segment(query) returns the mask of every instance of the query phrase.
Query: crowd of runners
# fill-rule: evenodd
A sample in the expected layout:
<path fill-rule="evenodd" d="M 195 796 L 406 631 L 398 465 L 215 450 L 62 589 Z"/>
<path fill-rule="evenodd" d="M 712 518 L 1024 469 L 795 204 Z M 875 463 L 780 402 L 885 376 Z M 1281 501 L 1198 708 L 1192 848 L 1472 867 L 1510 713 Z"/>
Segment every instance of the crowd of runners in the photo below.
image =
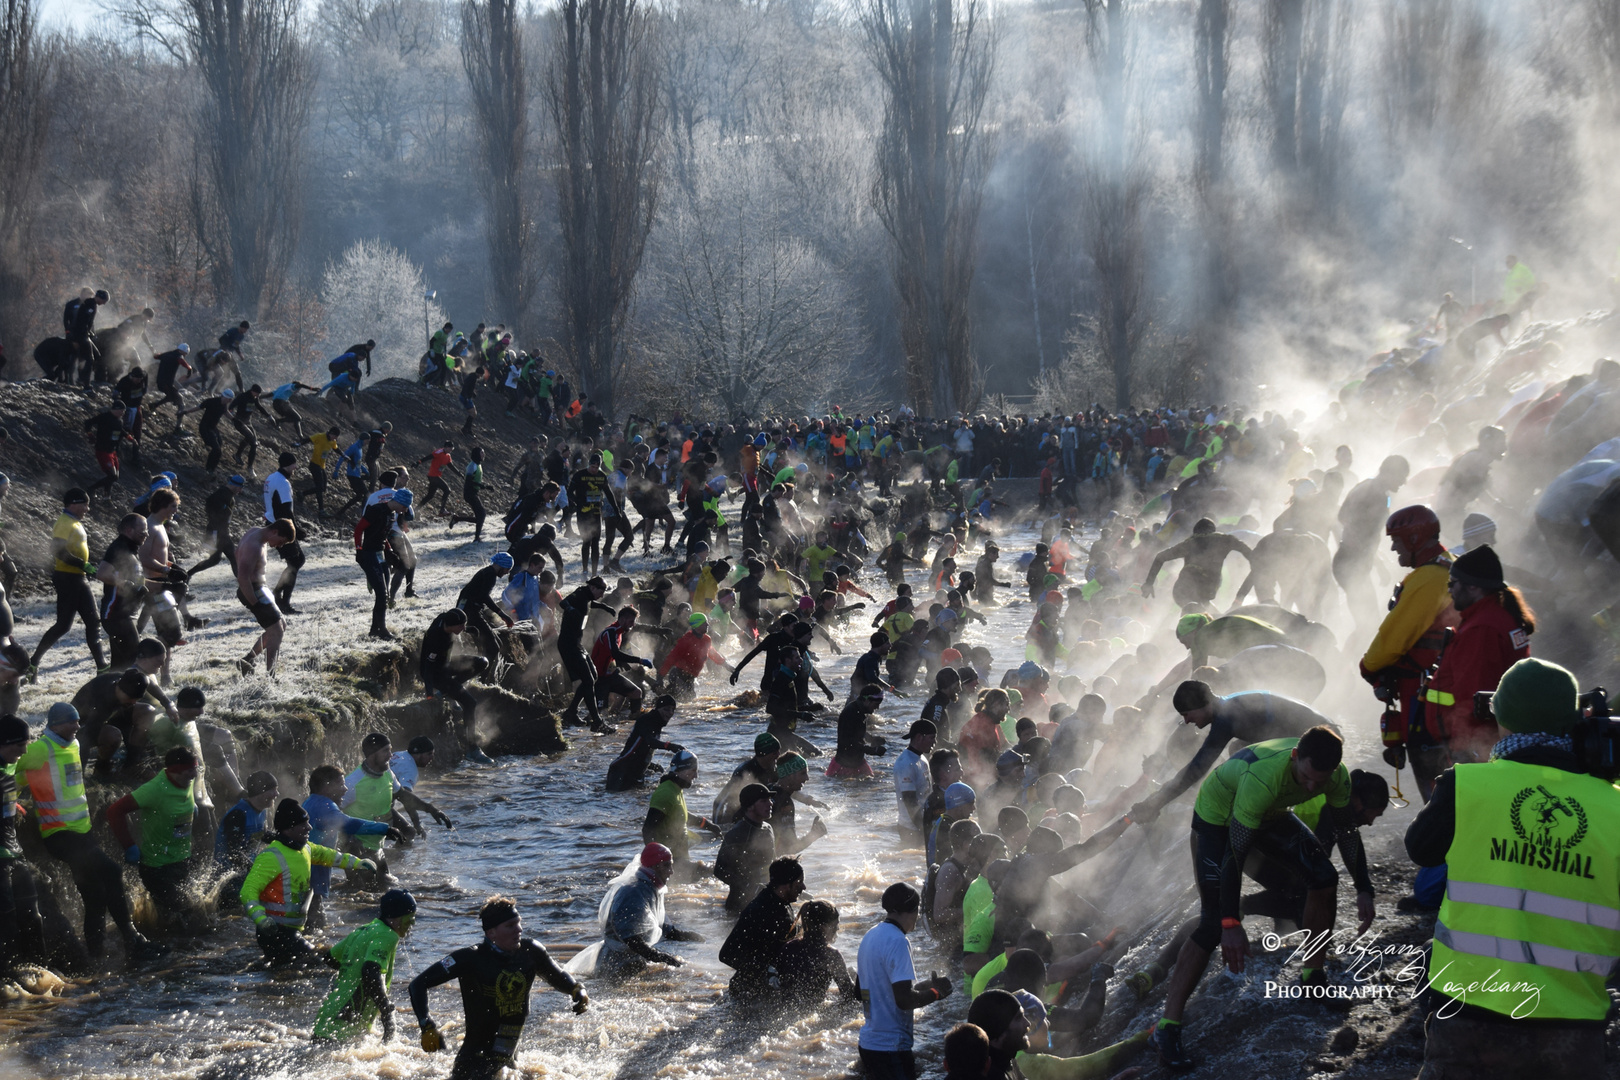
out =
<path fill-rule="evenodd" d="M 62 343 L 35 353 L 49 376 L 115 395 L 86 422 L 101 477 L 64 490 L 49 541 L 56 619 L 28 650 L 0 602 L 0 954 L 81 971 L 103 963 L 108 918 L 137 966 L 165 950 L 136 929 L 119 850 L 154 903 L 163 936 L 238 932 L 245 914 L 269 967 L 337 971 L 312 1030 L 318 1040 L 394 1035 L 394 950 L 416 921 L 417 903 L 388 873 L 387 850 L 452 822 L 420 794 L 439 746 L 369 733 L 355 762 L 322 764 L 298 791 L 268 770 L 245 774 L 233 733 L 210 720 L 204 690 L 169 679 L 173 650 L 210 650 L 210 627 L 187 606 L 200 589 L 228 588 L 261 630 L 236 667 L 242 679 L 276 677 L 311 521 L 341 521 L 371 595 L 371 636 L 409 635 L 422 688 L 446 702 L 457 756 L 488 763 L 477 715 L 482 688 L 498 684 L 561 706 L 564 722 L 626 740 L 604 772 L 607 791 L 649 788 L 640 850 L 601 900 L 601 943 L 560 964 L 524 930 L 515 898 L 490 897 L 470 945 L 414 974 L 407 992 L 424 1051 L 447 1045 L 432 1016 L 432 988 L 457 980 L 466 1017 L 453 1077 L 488 1077 L 514 1061 L 535 977 L 572 998 L 576 1012 L 652 965 L 681 966 L 685 931 L 664 913 L 668 883 L 717 878 L 735 921 L 719 951 L 736 996 L 786 1017 L 858 1006 L 862 1068 L 874 1080 L 918 1075 L 912 1015 L 958 993 L 972 996 L 965 1021 L 927 1053 L 952 1077 L 1110 1077 L 1147 1052 L 1171 1070 L 1195 1066 L 1189 1002 L 1215 951 L 1234 973 L 1252 960 L 1254 925 L 1309 934 L 1296 977 L 1309 996 L 1332 998 L 1350 984 L 1326 948 L 1347 877 L 1358 934 L 1382 911 L 1433 912 L 1433 953 L 1450 974 L 1429 988 L 1428 1077 L 1480 1066 L 1487 1042 L 1502 1076 L 1601 1067 L 1608 969 L 1620 952 L 1620 797 L 1575 739 L 1605 711 L 1562 666 L 1530 655 L 1540 607 L 1587 626 L 1611 652 L 1620 528 L 1620 364 L 1604 358 L 1572 377 L 1554 344 L 1509 348 L 1503 333 L 1540 293 L 1518 273 L 1497 305 L 1468 312 L 1452 300 L 1315 415 L 1182 407 L 1037 417 L 917 417 L 908 410 L 739 423 L 605 416 L 499 328 L 435 332 L 422 359 L 421 382 L 458 394 L 463 437 L 407 462 L 389 449 L 391 424 L 306 430 L 297 394 L 335 394 L 353 411 L 374 341 L 343 351 L 327 384 L 244 385 L 244 322 L 202 355 L 147 343 L 161 400 L 90 337 L 102 292 L 69 303 Z M 882 890 L 883 921 L 862 927 L 852 968 L 834 945 L 845 912 L 806 891 L 801 852 L 838 831 L 816 789 L 863 781 L 893 787 L 893 843 L 917 856 L 916 873 Z M 1119 883 L 1071 871 L 1134 846 L 1166 851 L 1190 836 L 1197 911 L 1152 960 L 1116 970 L 1143 930 L 1120 918 Z M 669 732 L 700 687 L 737 694 L 737 763 L 712 800 L 689 806 L 700 763 Z M 453 607 L 396 631 L 389 612 L 439 565 L 414 553 L 411 534 L 437 521 L 483 548 Z M 1408 768 L 1424 806 L 1404 838 L 1411 865 L 1382 867 L 1409 895 L 1378 898 L 1363 835 L 1392 804 L 1389 778 Z M 213 485 L 194 510 L 174 468 L 144 479 L 113 534 L 91 538 L 84 520 L 93 498 L 127 499 L 123 463 L 172 464 L 187 436 L 202 439 Z M 69 700 L 48 700 L 29 688 L 77 622 L 96 671 Z M 376 919 L 337 940 L 320 938 L 334 869 L 377 895 Z M 517 461 L 488 461 L 475 433 L 479 392 L 534 430 Z M 1109 992 L 1164 999 L 1153 1026 L 1098 1048 Z M 77 931 L 34 886 L 25 850 L 65 865 L 84 908 Z M 1009 606 L 1023 628 L 1023 659 L 1001 668 L 974 628 Z M 1353 769 L 1347 751 L 1381 710 L 1382 762 Z M 1540 990 L 1532 1035 L 1519 1032 L 1521 992 L 1491 988 L 1492 975 Z M 817 670 L 821 653 L 859 652 L 846 687 Z M 177 521 L 206 554 L 188 569 L 176 560 Z M 176 434 L 142 448 L 162 406 L 174 405 Z M 919 936 L 949 974 L 920 978 L 913 951 Z M 88 792 L 99 782 L 126 790 L 93 813 Z M 238 434 L 230 475 L 220 476 L 227 418 Z M 275 469 L 255 475 L 260 433 L 274 446 Z M 223 561 L 235 584 L 201 577 Z M 1387 450 L 1364 463 L 1351 444 Z M 1342 696 L 1358 674 L 1365 699 Z"/>

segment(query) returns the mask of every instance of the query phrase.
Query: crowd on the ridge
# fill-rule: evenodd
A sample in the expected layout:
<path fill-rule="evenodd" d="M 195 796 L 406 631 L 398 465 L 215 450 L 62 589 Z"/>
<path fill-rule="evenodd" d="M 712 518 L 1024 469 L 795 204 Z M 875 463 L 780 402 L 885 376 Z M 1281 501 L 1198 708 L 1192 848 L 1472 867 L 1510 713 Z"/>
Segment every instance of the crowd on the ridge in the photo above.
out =
<path fill-rule="evenodd" d="M 1304 997 L 1346 1000 L 1355 984 L 1326 948 L 1347 876 L 1359 935 L 1380 916 L 1375 874 L 1412 890 L 1382 912 L 1433 916 L 1425 1076 L 1601 1069 L 1609 974 L 1620 944 L 1620 795 L 1582 749 L 1605 707 L 1562 666 L 1530 655 L 1538 608 L 1569 613 L 1615 583 L 1620 543 L 1620 363 L 1560 379 L 1555 345 L 1509 346 L 1503 333 L 1542 294 L 1514 261 L 1500 302 L 1470 313 L 1452 299 L 1314 417 L 1217 406 L 1016 418 L 919 418 L 907 411 L 735 423 L 605 416 L 499 328 L 435 332 L 422 359 L 421 381 L 458 393 L 465 439 L 406 462 L 388 449 L 392 425 L 308 432 L 291 403 L 298 392 L 335 393 L 353 410 L 374 342 L 344 350 L 325 385 L 243 386 L 245 322 L 191 365 L 187 346 L 157 354 L 159 402 L 92 336 L 100 292 L 69 302 L 61 345 L 35 352 L 48 375 L 116 395 L 86 423 L 102 477 L 66 491 L 50 539 L 56 619 L 28 653 L 0 596 L 0 956 L 94 970 L 110 917 L 134 966 L 165 951 L 133 925 L 129 880 L 109 850 L 136 868 L 165 937 L 221 932 L 220 916 L 245 913 L 268 966 L 337 971 L 311 1029 L 317 1040 L 394 1035 L 394 950 L 416 921 L 417 903 L 389 872 L 387 852 L 451 821 L 417 792 L 445 739 L 474 764 L 489 761 L 478 711 L 494 685 L 565 706 L 564 721 L 626 739 L 604 771 L 609 792 L 650 786 L 638 851 L 601 900 L 600 943 L 561 963 L 523 930 L 519 898 L 492 896 L 478 912 L 482 939 L 415 973 L 407 991 L 425 1052 L 444 1048 L 429 991 L 458 980 L 466 1019 L 452 1077 L 489 1077 L 515 1061 L 535 977 L 572 997 L 577 1013 L 651 965 L 682 966 L 679 944 L 699 938 L 665 911 L 669 883 L 716 878 L 732 923 L 719 951 L 735 996 L 776 1019 L 859 1006 L 861 1067 L 874 1080 L 919 1075 L 912 1014 L 963 991 L 967 1019 L 927 1053 L 949 1077 L 1106 1078 L 1146 1051 L 1171 1070 L 1194 1068 L 1184 1013 L 1214 951 L 1236 973 L 1257 957 L 1245 918 L 1309 935 L 1297 954 Z M 347 520 L 372 601 L 372 637 L 393 640 L 388 612 L 443 570 L 410 543 L 428 520 L 470 524 L 488 559 L 420 633 L 416 675 L 452 720 L 438 740 L 368 733 L 351 762 L 321 764 L 292 793 L 271 770 L 243 774 L 243 752 L 195 684 L 170 695 L 172 651 L 209 647 L 208 622 L 190 614 L 197 575 L 224 561 L 259 632 L 239 676 L 273 676 L 294 605 L 310 500 L 319 518 Z M 861 928 L 853 970 L 835 946 L 845 913 L 819 895 L 798 856 L 842 828 L 816 790 L 866 782 L 892 789 L 895 843 L 918 856 L 917 873 L 882 891 L 882 921 Z M 186 570 L 174 558 L 180 474 L 154 473 L 102 549 L 84 527 L 94 491 L 111 499 L 161 405 L 200 415 L 214 489 L 202 501 L 206 559 Z M 1197 912 L 1147 960 L 1118 859 L 1173 849 L 1189 822 Z M 705 805 L 692 805 L 700 761 L 678 742 L 681 707 L 702 687 L 735 698 L 739 760 Z M 1362 836 L 1392 805 L 1388 780 L 1347 760 L 1379 707 L 1384 764 L 1411 771 L 1423 806 L 1404 836 L 1412 868 L 1372 863 Z M 33 700 L 40 662 L 78 621 L 97 671 L 68 701 Z M 475 435 L 481 390 L 535 430 L 517 461 L 488 461 Z M 377 897 L 376 918 L 335 941 L 321 941 L 334 869 Z M 81 935 L 34 883 L 29 857 L 64 864 L 84 907 Z M 1151 1028 L 1104 1034 L 1109 990 L 1165 1000 Z M 1023 660 L 1000 671 L 978 628 L 1000 607 L 1023 627 Z M 282 447 L 240 524 L 237 506 L 254 475 L 260 420 Z M 863 641 L 846 689 L 829 684 L 819 657 Z M 225 418 L 238 430 L 234 474 L 219 480 Z M 1620 623 L 1614 606 L 1577 615 L 1600 635 Z M 916 941 L 949 973 L 918 978 Z M 1351 442 L 1389 451 L 1366 470 Z M 1368 684 L 1362 705 L 1343 698 L 1355 675 Z M 94 784 L 123 792 L 91 812 Z M 1481 363 L 1474 354 L 1490 336 L 1504 347 Z M 1029 550 L 1001 553 L 1028 526 Z M 1015 497 L 1008 475 L 1036 481 Z"/>

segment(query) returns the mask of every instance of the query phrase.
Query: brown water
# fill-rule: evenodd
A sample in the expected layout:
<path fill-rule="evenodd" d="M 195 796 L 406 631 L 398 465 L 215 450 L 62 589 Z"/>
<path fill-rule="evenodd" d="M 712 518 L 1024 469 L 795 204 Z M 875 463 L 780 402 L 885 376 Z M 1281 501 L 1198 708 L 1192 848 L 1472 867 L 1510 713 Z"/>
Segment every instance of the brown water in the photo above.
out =
<path fill-rule="evenodd" d="M 404 989 L 413 975 L 452 949 L 480 940 L 475 912 L 484 896 L 499 892 L 517 896 L 527 932 L 564 957 L 597 937 L 596 910 L 605 885 L 637 851 L 647 792 L 604 793 L 601 781 L 623 738 L 575 737 L 573 750 L 553 760 L 504 758 L 496 768 L 471 766 L 424 778 L 420 791 L 459 824 L 391 857 L 392 869 L 421 905 L 418 924 L 400 948 L 393 990 L 400 1036 L 390 1045 L 373 1038 L 338 1048 L 312 1046 L 308 1037 L 328 977 L 276 977 L 250 969 L 259 956 L 246 920 L 232 916 L 215 936 L 181 944 L 163 969 L 74 983 L 62 1000 L 17 1002 L 0 1014 L 7 1046 L 0 1049 L 0 1076 L 228 1080 L 240 1077 L 396 1078 L 447 1075 L 451 1056 L 422 1054 Z M 761 1027 L 724 992 L 730 973 L 715 957 L 730 925 L 721 905 L 725 889 L 713 880 L 671 889 L 669 921 L 705 934 L 706 943 L 669 945 L 691 962 L 612 987 L 593 980 L 590 1012 L 575 1018 L 565 998 L 538 983 L 520 1053 L 519 1075 L 571 1077 L 816 1077 L 845 1075 L 855 1063 L 860 1010 L 834 1005 L 785 1029 Z M 872 781 L 830 782 L 813 763 L 810 793 L 829 803 L 827 836 L 803 854 L 809 893 L 837 904 L 843 914 L 839 946 L 852 967 L 860 935 L 880 918 L 879 896 L 893 880 L 921 883 L 923 853 L 895 850 L 892 752 Z M 293 621 L 280 691 L 319 693 L 308 680 L 330 649 L 354 647 L 370 609 L 356 568 L 341 546 L 312 551 L 296 600 L 312 614 Z M 720 708 L 740 690 L 758 685 L 758 659 L 734 689 L 722 677 L 705 679 L 697 702 L 683 706 L 667 734 L 699 755 L 702 771 L 688 803 L 701 813 L 764 725 L 759 713 Z M 265 692 L 262 682 L 235 683 L 206 660 L 234 656 L 254 632 L 221 573 L 216 588 L 203 578 L 197 613 L 219 620 L 177 659 L 177 681 L 202 681 L 238 704 Z M 495 547 L 444 540 L 436 528 L 418 534 L 420 602 L 389 617 L 394 627 L 424 626 Z M 1004 589 L 1006 604 L 964 631 L 966 641 L 989 646 L 997 660 L 991 682 L 1022 661 L 1029 606 Z M 84 649 L 70 637 L 51 656 L 41 687 L 24 698 L 26 711 L 36 714 L 88 674 Z M 1179 904 L 1186 883 L 1179 876 L 1137 880 L 1141 890 L 1114 915 L 1137 926 Z M 858 614 L 842 634 L 843 656 L 821 655 L 820 669 L 841 702 L 870 629 Z M 967 1012 L 966 994 L 917 1014 L 917 1046 L 922 1055 L 935 1058 L 942 1034 Z M 886 701 L 879 729 L 897 751 L 923 696 L 914 690 L 910 699 Z M 375 913 L 356 896 L 338 892 L 328 941 Z M 459 994 L 448 985 L 434 992 L 433 1011 L 454 1049 L 460 1024 Z M 919 972 L 949 969 L 925 932 L 912 936 Z M 22 605 L 19 636 L 34 641 L 47 615 L 39 604 Z M 801 733 L 831 749 L 836 705 Z M 1176 830 L 1160 856 L 1181 867 L 1186 842 Z M 1009 557 L 1034 543 L 1030 534 L 1002 538 Z M 1108 878 L 1124 874 L 1134 856 L 1123 854 Z M 695 858 L 713 858 L 711 841 L 694 847 Z"/>

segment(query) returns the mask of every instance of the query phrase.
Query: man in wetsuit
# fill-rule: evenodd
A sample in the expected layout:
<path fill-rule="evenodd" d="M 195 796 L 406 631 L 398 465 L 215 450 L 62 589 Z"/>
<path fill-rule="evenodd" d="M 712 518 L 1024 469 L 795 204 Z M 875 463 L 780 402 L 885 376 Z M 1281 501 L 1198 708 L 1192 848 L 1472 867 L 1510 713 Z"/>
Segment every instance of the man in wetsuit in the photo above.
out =
<path fill-rule="evenodd" d="M 581 701 L 585 702 L 590 718 L 591 731 L 604 734 L 612 733 L 616 730 L 602 721 L 597 704 L 594 666 L 584 652 L 581 643 L 585 621 L 591 607 L 614 614 L 611 607 L 600 602 L 606 594 L 606 585 L 601 577 L 593 577 L 562 600 L 560 607 L 557 645 L 567 674 L 579 684 L 565 717 L 571 717 L 578 724 L 578 708 Z"/>
<path fill-rule="evenodd" d="M 192 412 L 202 412 L 199 422 L 199 434 L 209 451 L 204 468 L 211 478 L 217 469 L 223 453 L 223 441 L 218 426 L 229 410 L 235 395 L 231 389 L 225 388 L 219 394 L 206 397 L 196 406 L 181 410 L 177 418 L 177 429 L 182 417 Z"/>
<path fill-rule="evenodd" d="M 247 476 L 254 479 L 257 475 L 254 471 L 258 446 L 257 436 L 253 428 L 255 412 L 274 426 L 276 420 L 264 407 L 261 401 L 262 389 L 258 384 L 253 384 L 244 392 L 237 394 L 231 402 L 229 413 L 230 421 L 241 437 L 232 462 L 239 466 L 243 464 L 243 455 L 247 456 Z"/>
<path fill-rule="evenodd" d="M 88 490 L 91 494 L 104 487 L 109 497 L 120 476 L 120 466 L 119 451 L 127 436 L 122 416 L 113 408 L 96 414 L 84 422 L 83 429 L 91 436 L 94 455 L 102 473 L 101 478 L 92 483 Z"/>
<path fill-rule="evenodd" d="M 14 766 L 22 756 L 30 739 L 30 731 L 26 722 L 12 715 L 0 716 L 0 964 L 8 968 L 19 960 L 33 957 L 45 948 L 45 931 L 38 906 L 35 876 L 23 856 L 17 833 L 17 799 L 18 789 Z"/>
<path fill-rule="evenodd" d="M 1179 605 L 1211 602 L 1219 591 L 1222 578 L 1222 567 L 1229 554 L 1236 552 L 1252 563 L 1250 548 L 1235 537 L 1218 533 L 1212 520 L 1203 517 L 1194 526 L 1193 535 L 1181 543 L 1161 551 L 1155 556 L 1141 589 L 1142 595 L 1149 598 L 1153 596 L 1154 583 L 1163 564 L 1168 561 L 1184 560 L 1184 567 L 1172 590 L 1173 599 Z"/>
<path fill-rule="evenodd" d="M 1338 510 L 1340 541 L 1332 562 L 1333 577 L 1343 591 L 1359 636 L 1365 636 L 1377 618 L 1377 601 L 1371 577 L 1384 524 L 1389 514 L 1390 496 L 1405 484 L 1411 467 L 1404 457 L 1392 456 L 1383 459 L 1377 475 L 1354 486 Z"/>
<path fill-rule="evenodd" d="M 469 623 L 468 615 L 459 608 L 451 608 L 437 617 L 424 634 L 420 648 L 419 677 L 425 690 L 431 695 L 442 696 L 460 707 L 462 719 L 461 732 L 463 739 L 476 753 L 476 757 L 487 758 L 473 741 L 476 700 L 464 685 L 488 669 L 488 660 L 480 655 L 472 657 L 470 663 L 456 663 L 456 647 Z"/>
<path fill-rule="evenodd" d="M 1298 738 L 1313 726 L 1333 726 L 1329 719 L 1303 703 L 1266 691 L 1252 691 L 1218 697 L 1206 683 L 1192 679 L 1179 684 L 1171 704 L 1185 722 L 1207 732 L 1204 742 L 1182 772 L 1149 797 L 1131 807 L 1129 818 L 1141 824 L 1150 824 L 1165 807 L 1203 778 L 1234 739 L 1245 745 L 1281 738 Z"/>
<path fill-rule="evenodd" d="M 733 822 L 741 811 L 739 801 L 741 791 L 753 784 L 768 786 L 775 783 L 777 762 L 781 752 L 781 745 L 776 736 L 767 731 L 759 733 L 754 740 L 754 755 L 736 767 L 726 785 L 714 799 L 711 819 L 724 826 Z"/>
<path fill-rule="evenodd" d="M 797 926 L 792 905 L 805 890 L 804 871 L 797 857 L 780 857 L 770 864 L 767 884 L 746 907 L 719 950 L 719 960 L 736 971 L 730 982 L 731 993 L 740 1002 L 758 1001 L 757 995 L 770 993 L 771 970 L 782 948 L 795 933 Z"/>
<path fill-rule="evenodd" d="M 484 612 L 491 613 L 509 628 L 514 624 L 513 618 L 505 613 L 493 599 L 491 593 L 501 578 L 509 574 L 514 566 L 513 556 L 506 552 L 499 552 L 491 557 L 489 564 L 475 572 L 458 594 L 457 607 L 466 614 L 467 624 L 477 639 L 480 652 L 493 665 L 500 653 L 493 630 Z"/>
<path fill-rule="evenodd" d="M 206 544 L 211 550 L 210 556 L 186 572 L 188 580 L 203 570 L 208 569 L 224 560 L 235 572 L 235 552 L 239 539 L 231 535 L 231 518 L 237 498 L 245 486 L 245 477 L 233 474 L 226 482 L 205 498 L 204 504 Z"/>
<path fill-rule="evenodd" d="M 728 911 L 739 911 L 752 900 L 759 889 L 767 881 L 769 865 L 776 855 L 774 833 L 768 822 L 773 810 L 771 790 L 763 784 L 749 784 L 740 794 L 740 815 L 724 836 L 714 866 L 714 875 L 731 888 L 724 905 Z"/>
<path fill-rule="evenodd" d="M 607 476 L 603 471 L 601 454 L 593 451 L 588 460 L 588 467 L 572 477 L 568 485 L 568 499 L 576 514 L 580 528 L 582 572 L 596 575 L 601 557 L 601 537 L 604 521 L 604 504 L 612 498 Z"/>
<path fill-rule="evenodd" d="M 154 353 L 153 358 L 157 366 L 156 370 L 155 389 L 165 395 L 148 409 L 155 420 L 156 411 L 164 405 L 174 403 L 176 414 L 176 434 L 180 429 L 180 421 L 184 408 L 183 398 L 176 384 L 178 369 L 184 366 L 189 376 L 193 370 L 186 358 L 190 352 L 190 346 L 182 342 L 174 349 L 161 353 Z"/>
<path fill-rule="evenodd" d="M 511 897 L 498 896 L 487 899 L 479 915 L 485 938 L 476 947 L 457 949 L 418 975 L 409 985 L 409 998 L 421 1030 L 421 1047 L 430 1054 L 444 1048 L 444 1038 L 429 1015 L 428 990 L 453 980 L 459 980 L 465 1019 L 465 1035 L 451 1072 L 451 1080 L 492 1080 L 504 1068 L 515 1066 L 516 1050 L 528 1013 L 531 988 L 537 975 L 554 988 L 571 996 L 575 1013 L 584 1014 L 590 1001 L 584 987 L 555 964 L 539 941 L 523 937 L 521 918 Z"/>

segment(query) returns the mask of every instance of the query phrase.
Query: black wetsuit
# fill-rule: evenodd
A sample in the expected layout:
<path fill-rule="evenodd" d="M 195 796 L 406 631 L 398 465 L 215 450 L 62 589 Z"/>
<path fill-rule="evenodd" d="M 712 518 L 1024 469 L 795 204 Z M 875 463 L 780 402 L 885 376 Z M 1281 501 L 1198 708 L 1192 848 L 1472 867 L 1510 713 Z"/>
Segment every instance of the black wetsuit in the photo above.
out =
<path fill-rule="evenodd" d="M 465 1019 L 465 1034 L 451 1073 L 451 1080 L 491 1080 L 500 1069 L 511 1066 L 528 1012 L 531 987 L 537 975 L 560 992 L 572 994 L 579 984 L 554 963 L 544 947 L 535 939 L 523 939 L 517 951 L 503 954 L 487 940 L 471 948 L 458 949 L 426 969 L 409 986 L 410 1001 L 419 1023 L 428 1018 L 428 990 L 453 980 L 459 980 Z"/>
<path fill-rule="evenodd" d="M 236 500 L 236 492 L 229 487 L 222 485 L 206 497 L 205 504 L 206 531 L 212 551 L 209 557 L 187 571 L 188 578 L 224 560 L 235 574 L 235 551 L 239 539 L 232 535 L 230 521 Z"/>

